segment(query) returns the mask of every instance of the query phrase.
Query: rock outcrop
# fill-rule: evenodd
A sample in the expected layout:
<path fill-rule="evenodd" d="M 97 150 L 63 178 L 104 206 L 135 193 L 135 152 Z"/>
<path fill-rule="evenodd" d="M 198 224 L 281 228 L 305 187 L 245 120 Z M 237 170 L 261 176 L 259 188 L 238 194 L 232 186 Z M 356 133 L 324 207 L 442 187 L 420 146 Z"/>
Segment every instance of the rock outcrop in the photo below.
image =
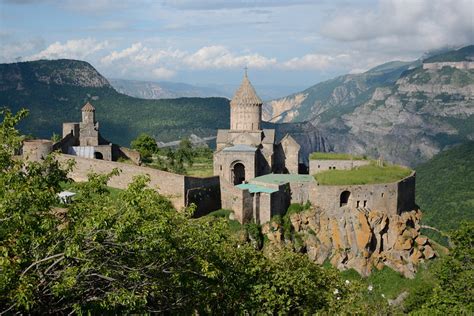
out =
<path fill-rule="evenodd" d="M 385 265 L 410 278 L 414 277 L 417 265 L 422 261 L 434 258 L 436 254 L 427 238 L 420 234 L 420 224 L 421 212 L 417 210 L 390 216 L 375 210 L 361 210 L 342 208 L 339 214 L 329 214 L 319 209 L 315 209 L 291 215 L 284 219 L 292 224 L 286 225 L 274 221 L 264 225 L 262 231 L 269 241 L 269 247 L 280 247 L 288 243 L 297 251 L 306 253 L 311 259 L 320 264 L 328 260 L 336 267 L 341 270 L 353 268 L 362 275 L 366 276 L 370 274 L 373 269 L 382 269 Z"/>

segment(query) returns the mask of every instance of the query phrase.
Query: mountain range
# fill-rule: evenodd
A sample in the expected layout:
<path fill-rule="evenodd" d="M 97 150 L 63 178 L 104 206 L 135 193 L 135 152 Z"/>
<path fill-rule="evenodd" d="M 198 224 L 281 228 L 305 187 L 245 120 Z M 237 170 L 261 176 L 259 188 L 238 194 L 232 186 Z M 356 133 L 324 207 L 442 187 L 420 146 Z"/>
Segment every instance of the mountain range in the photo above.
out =
<path fill-rule="evenodd" d="M 455 144 L 474 139 L 474 69 L 460 69 L 452 67 L 444 67 L 440 69 L 424 69 L 422 63 L 471 61 L 474 57 L 474 45 L 412 62 L 392 62 L 381 65 L 361 74 L 348 74 L 320 83 L 300 92 L 268 102 L 264 106 L 264 118 L 272 122 L 306 122 L 312 124 L 325 138 L 330 150 L 363 154 L 413 166 L 429 159 L 439 152 Z"/>
<path fill-rule="evenodd" d="M 184 83 L 163 81 L 157 82 L 120 79 L 108 79 L 113 88 L 119 92 L 129 96 L 146 99 L 158 99 L 188 97 L 223 97 L 231 99 L 238 88 L 238 84 L 219 84 L 195 85 Z M 282 97 L 300 89 L 302 87 L 281 85 L 262 85 L 256 84 L 255 87 L 263 100 L 270 100 Z"/>
<path fill-rule="evenodd" d="M 470 61 L 474 54 L 474 46 L 468 46 L 461 49 L 449 51 L 426 59 L 407 62 L 396 61 L 383 64 L 361 74 L 349 74 L 316 84 L 303 91 L 264 103 L 263 114 L 265 128 L 276 128 L 278 138 L 289 132 L 302 146 L 301 156 L 306 157 L 311 151 L 335 151 L 366 155 L 412 166 L 428 160 L 437 153 L 459 143 L 474 139 L 474 70 L 449 67 L 437 69 L 423 69 L 423 62 Z M 30 110 L 30 116 L 20 126 L 23 132 L 37 137 L 48 138 L 54 133 L 60 134 L 63 122 L 80 120 L 80 107 L 89 100 L 95 106 L 103 135 L 115 143 L 127 146 L 139 133 L 146 132 L 161 142 L 170 142 L 194 134 L 200 137 L 215 136 L 217 128 L 229 128 L 229 100 L 225 98 L 201 98 L 195 97 L 157 100 L 133 97 L 118 92 L 109 81 L 87 62 L 72 60 L 41 60 L 37 61 L 6 64 L 0 64 L 0 105 L 10 107 L 14 112 L 23 106 Z M 169 89 L 192 92 L 194 85 L 169 85 Z M 111 81 L 116 85 L 124 81 Z"/>

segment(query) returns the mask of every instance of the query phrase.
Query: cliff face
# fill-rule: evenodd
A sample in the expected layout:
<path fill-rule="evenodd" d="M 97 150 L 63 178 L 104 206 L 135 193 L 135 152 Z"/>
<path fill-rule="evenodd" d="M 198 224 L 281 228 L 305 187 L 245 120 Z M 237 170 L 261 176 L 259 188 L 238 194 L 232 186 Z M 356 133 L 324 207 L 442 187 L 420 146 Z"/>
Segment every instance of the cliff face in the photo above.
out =
<path fill-rule="evenodd" d="M 326 146 L 336 151 L 376 157 L 383 156 L 387 161 L 413 166 L 430 159 L 437 153 L 453 145 L 474 139 L 474 69 L 458 69 L 451 67 L 444 67 L 440 69 L 423 69 L 420 60 L 411 63 L 395 62 L 384 64 L 362 74 L 346 75 L 320 83 L 301 92 L 264 104 L 264 118 L 273 122 L 310 122 L 326 141 Z M 474 58 L 474 45 L 462 49 L 444 54 L 433 59 L 445 61 Z"/>
<path fill-rule="evenodd" d="M 420 224 L 421 212 L 416 210 L 398 215 L 389 216 L 377 211 L 369 211 L 365 212 L 345 208 L 337 216 L 327 214 L 322 209 L 314 209 L 291 215 L 285 221 L 289 221 L 286 225 L 275 221 L 265 224 L 261 231 L 268 238 L 270 247 L 281 247 L 286 244 L 292 245 L 296 251 L 306 253 L 311 259 L 320 264 L 328 260 L 337 268 L 343 270 L 353 268 L 362 275 L 369 275 L 373 269 L 381 269 L 386 265 L 412 279 L 419 263 L 425 260 L 434 258 L 436 254 L 427 238 L 420 234 Z"/>

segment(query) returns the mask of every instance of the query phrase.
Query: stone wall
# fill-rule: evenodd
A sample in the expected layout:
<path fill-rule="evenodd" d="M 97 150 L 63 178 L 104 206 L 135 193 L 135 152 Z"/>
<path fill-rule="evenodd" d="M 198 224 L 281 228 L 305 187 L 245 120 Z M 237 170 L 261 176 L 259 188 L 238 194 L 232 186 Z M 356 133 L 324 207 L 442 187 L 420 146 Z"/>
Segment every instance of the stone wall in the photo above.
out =
<path fill-rule="evenodd" d="M 256 156 L 255 152 L 239 152 L 225 151 L 221 151 L 214 154 L 214 160 L 213 164 L 214 168 L 214 175 L 219 175 L 223 180 L 233 184 L 232 172 L 234 164 L 240 163 L 245 166 L 245 180 L 251 179 L 255 177 L 257 168 L 256 163 Z"/>
<path fill-rule="evenodd" d="M 76 164 L 73 170 L 69 175 L 74 181 L 86 181 L 88 173 L 93 172 L 102 174 L 111 172 L 115 168 L 121 170 L 120 174 L 111 178 L 108 185 L 115 188 L 124 189 L 132 182 L 134 176 L 141 175 L 149 175 L 150 179 L 149 185 L 163 195 L 169 198 L 178 210 L 193 203 L 197 206 L 195 216 L 201 216 L 213 211 L 221 208 L 220 184 L 219 177 L 200 178 L 184 176 L 146 167 L 125 163 L 84 158 L 70 155 L 58 155 L 58 161 L 74 160 Z"/>
<path fill-rule="evenodd" d="M 222 181 L 220 186 L 221 192 L 222 208 L 234 211 L 235 219 L 241 223 L 245 223 L 251 220 L 253 215 L 251 211 L 253 208 L 253 199 L 251 195 L 248 190 L 242 190 L 234 186 L 226 181 Z"/>
<path fill-rule="evenodd" d="M 464 61 L 460 62 L 441 62 L 427 63 L 423 63 L 423 69 L 428 70 L 439 70 L 446 66 L 449 67 L 465 70 L 474 69 L 474 62 Z"/>
<path fill-rule="evenodd" d="M 87 181 L 87 174 L 93 172 L 102 174 L 111 172 L 115 168 L 121 170 L 120 175 L 111 178 L 108 185 L 115 188 L 124 189 L 132 182 L 134 176 L 141 175 L 150 175 L 150 181 L 149 186 L 155 189 L 161 194 L 169 198 L 177 209 L 179 209 L 185 206 L 184 191 L 185 183 L 184 176 L 150 168 L 133 165 L 132 164 L 84 158 L 70 155 L 58 155 L 57 159 L 60 161 L 74 160 L 76 164 L 69 176 L 75 181 Z"/>
<path fill-rule="evenodd" d="M 127 159 L 133 162 L 134 164 L 139 165 L 141 164 L 141 158 L 140 153 L 134 150 L 125 147 L 121 147 L 117 145 L 113 144 L 112 147 L 112 160 L 116 161 L 120 158 Z"/>
<path fill-rule="evenodd" d="M 337 212 L 343 207 L 354 209 L 376 210 L 392 215 L 401 213 L 407 211 L 413 210 L 415 205 L 414 189 L 415 181 L 415 173 L 413 172 L 410 176 L 397 182 L 382 184 L 356 185 L 315 185 L 314 194 L 310 194 L 310 200 L 312 204 L 318 206 L 331 213 Z M 344 191 L 347 196 L 347 202 L 342 196 Z"/>
<path fill-rule="evenodd" d="M 309 165 L 309 173 L 314 174 L 325 171 L 333 169 L 340 170 L 349 170 L 353 168 L 370 164 L 370 160 L 310 160 Z"/>
<path fill-rule="evenodd" d="M 197 206 L 194 216 L 199 217 L 207 214 L 212 211 L 220 209 L 222 207 L 221 203 L 220 180 L 218 176 L 203 178 L 185 176 L 185 204 L 189 206 L 192 202 Z"/>
<path fill-rule="evenodd" d="M 32 161 L 37 161 L 42 159 L 52 152 L 53 148 L 53 143 L 49 140 L 38 139 L 36 140 L 27 140 L 23 142 L 22 155 L 26 158 Z"/>
<path fill-rule="evenodd" d="M 68 148 L 76 145 L 77 139 L 73 134 L 74 133 L 70 133 L 66 135 L 65 135 L 61 140 L 53 145 L 53 150 L 58 150 L 62 153 L 66 153 L 68 152 Z"/>

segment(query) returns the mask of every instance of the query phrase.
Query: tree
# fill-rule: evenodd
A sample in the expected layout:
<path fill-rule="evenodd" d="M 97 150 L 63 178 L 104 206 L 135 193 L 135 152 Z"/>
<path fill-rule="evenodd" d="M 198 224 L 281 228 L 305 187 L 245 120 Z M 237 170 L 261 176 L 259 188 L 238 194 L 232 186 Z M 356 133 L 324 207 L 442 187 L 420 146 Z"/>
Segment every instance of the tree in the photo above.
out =
<path fill-rule="evenodd" d="M 131 142 L 131 147 L 139 152 L 143 161 L 146 162 L 150 162 L 153 154 L 157 152 L 158 148 L 157 144 L 155 139 L 149 135 L 144 133 L 141 133 L 136 139 Z"/>
<path fill-rule="evenodd" d="M 4 119 L 0 126 L 0 155 L 2 164 L 0 171 L 0 312 L 49 314 L 82 313 L 100 314 L 111 313 L 245 314 L 339 312 L 352 302 L 354 291 L 350 288 L 345 288 L 338 274 L 332 270 L 325 270 L 311 262 L 306 256 L 283 249 L 268 256 L 232 235 L 225 219 L 206 217 L 192 220 L 193 207 L 177 212 L 168 200 L 149 187 L 147 177 L 139 176 L 117 196 L 112 198 L 106 184 L 118 171 L 104 175 L 90 174 L 88 182 L 76 184 L 77 198 L 71 205 L 60 205 L 56 195 L 61 189 L 61 182 L 68 181 L 67 174 L 71 165 L 62 166 L 51 156 L 40 162 L 26 162 L 12 157 L 21 143 L 21 137 L 14 127 L 23 116 L 24 111 L 14 115 L 4 111 Z M 340 289 L 337 296 L 333 293 L 334 289 Z"/>
<path fill-rule="evenodd" d="M 437 284 L 434 288 L 430 298 L 423 307 L 422 310 L 426 312 L 431 311 L 441 312 L 447 314 L 474 314 L 474 221 L 466 221 L 461 224 L 459 229 L 453 232 L 450 236 L 454 246 L 450 253 L 445 257 L 441 258 L 434 271 L 437 278 Z"/>

